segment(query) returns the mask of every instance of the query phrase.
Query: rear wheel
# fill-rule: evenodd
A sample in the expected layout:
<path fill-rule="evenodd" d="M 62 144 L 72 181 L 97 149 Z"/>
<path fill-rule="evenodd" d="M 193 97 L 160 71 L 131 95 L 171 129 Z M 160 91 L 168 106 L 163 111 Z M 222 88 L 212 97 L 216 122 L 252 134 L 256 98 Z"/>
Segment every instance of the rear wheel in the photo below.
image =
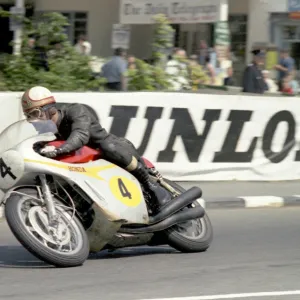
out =
<path fill-rule="evenodd" d="M 36 190 L 27 188 L 18 190 L 23 195 L 14 193 L 6 200 L 5 213 L 7 222 L 14 235 L 23 246 L 30 252 L 38 258 L 49 264 L 59 267 L 73 267 L 82 265 L 88 257 L 89 253 L 89 242 L 85 231 L 81 223 L 76 216 L 73 216 L 59 200 L 54 198 L 56 211 L 58 215 L 58 220 L 59 224 L 57 229 L 53 235 L 49 229 L 48 216 L 46 212 L 46 208 L 40 199 Z"/>
<path fill-rule="evenodd" d="M 172 247 L 179 251 L 188 253 L 193 252 L 202 252 L 206 251 L 209 247 L 212 241 L 213 237 L 213 232 L 212 225 L 209 218 L 206 213 L 203 218 L 196 219 L 175 225 L 167 229 L 163 233 L 167 239 L 167 243 Z M 171 185 L 175 190 L 181 193 L 187 191 L 179 185 L 169 180 L 164 179 L 167 183 Z M 194 207 L 200 205 L 198 201 L 196 201 L 189 207 Z"/>

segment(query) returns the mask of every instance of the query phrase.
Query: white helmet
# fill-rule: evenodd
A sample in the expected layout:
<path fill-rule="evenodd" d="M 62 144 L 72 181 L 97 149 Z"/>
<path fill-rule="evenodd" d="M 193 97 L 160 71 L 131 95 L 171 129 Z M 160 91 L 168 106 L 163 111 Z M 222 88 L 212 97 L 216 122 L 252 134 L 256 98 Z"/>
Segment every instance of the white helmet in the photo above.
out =
<path fill-rule="evenodd" d="M 35 109 L 38 109 L 46 105 L 53 104 L 57 103 L 56 102 L 56 101 L 50 90 L 44 87 L 40 86 L 35 86 L 25 91 L 22 97 L 21 101 L 23 112 L 26 114 L 31 111 Z"/>

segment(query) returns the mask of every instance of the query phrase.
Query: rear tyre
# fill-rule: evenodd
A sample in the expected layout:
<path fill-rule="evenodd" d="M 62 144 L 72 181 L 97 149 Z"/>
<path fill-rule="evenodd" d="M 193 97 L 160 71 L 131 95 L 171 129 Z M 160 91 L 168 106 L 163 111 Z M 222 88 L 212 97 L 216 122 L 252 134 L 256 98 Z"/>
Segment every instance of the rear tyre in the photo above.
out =
<path fill-rule="evenodd" d="M 205 214 L 204 217 L 179 224 L 173 226 L 167 229 L 163 232 L 167 239 L 167 243 L 172 247 L 179 251 L 186 253 L 201 252 L 206 251 L 209 247 L 212 241 L 213 237 L 213 230 L 212 225 L 209 218 L 207 214 Z M 179 192 L 182 193 L 187 191 L 179 185 L 169 180 L 165 179 L 164 180 Z M 200 206 L 197 200 L 191 206 Z M 199 231 L 199 227 L 201 228 Z"/>
<path fill-rule="evenodd" d="M 17 191 L 27 195 L 13 194 L 6 200 L 5 213 L 7 222 L 14 235 L 23 246 L 36 257 L 49 264 L 58 267 L 74 267 L 82 265 L 89 256 L 89 242 L 85 231 L 81 223 L 75 215 L 72 219 L 72 212 L 67 212 L 60 201 L 54 197 L 56 206 L 56 210 L 59 215 L 59 230 L 56 231 L 59 242 L 55 240 L 48 231 L 48 218 L 42 203 L 39 199 L 36 189 L 24 188 Z"/>

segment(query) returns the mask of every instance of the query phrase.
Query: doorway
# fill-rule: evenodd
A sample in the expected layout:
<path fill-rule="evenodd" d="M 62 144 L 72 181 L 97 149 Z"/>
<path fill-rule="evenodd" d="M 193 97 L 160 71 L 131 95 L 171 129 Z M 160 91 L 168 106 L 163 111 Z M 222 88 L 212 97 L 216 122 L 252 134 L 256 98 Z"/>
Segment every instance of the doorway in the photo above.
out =
<path fill-rule="evenodd" d="M 13 39 L 13 32 L 9 30 L 9 18 L 4 17 L 0 17 L 0 29 L 1 27 L 0 34 L 0 54 L 3 53 L 12 53 L 12 47 L 10 44 L 10 43 Z M 6 11 L 9 11 L 10 7 L 14 6 L 11 4 L 1 4 L 1 8 Z"/>
<path fill-rule="evenodd" d="M 290 53 L 291 57 L 295 60 L 295 69 L 298 70 L 300 69 L 300 42 L 293 42 L 291 45 Z"/>
<path fill-rule="evenodd" d="M 198 24 L 173 24 L 172 26 L 175 30 L 175 47 L 179 47 L 185 49 L 188 56 L 194 54 L 198 54 L 199 50 L 200 41 L 205 40 L 208 45 L 212 46 L 213 28 L 214 24 L 200 23 Z"/>

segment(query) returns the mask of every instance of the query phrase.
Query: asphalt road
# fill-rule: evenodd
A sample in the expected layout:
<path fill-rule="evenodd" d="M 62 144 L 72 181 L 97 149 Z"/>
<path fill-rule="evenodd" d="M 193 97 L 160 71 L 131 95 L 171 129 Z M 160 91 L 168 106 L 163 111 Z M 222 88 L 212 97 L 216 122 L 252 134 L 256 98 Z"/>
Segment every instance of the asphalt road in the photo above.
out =
<path fill-rule="evenodd" d="M 203 192 L 203 198 L 207 197 L 211 198 L 220 197 L 226 197 L 257 196 L 285 196 L 300 195 L 300 180 L 294 180 L 296 181 L 274 182 L 245 182 L 241 181 L 213 182 L 177 182 L 182 186 L 187 189 L 193 186 L 197 186 L 201 188 Z M 4 194 L 0 189 L 0 200 Z"/>
<path fill-rule="evenodd" d="M 57 269 L 47 266 L 32 256 L 19 245 L 7 228 L 5 221 L 0 221 L 0 299 L 29 300 L 41 299 L 46 300 L 62 299 L 67 300 L 92 300 L 96 299 L 113 300 L 134 300 L 156 298 L 183 297 L 205 295 L 266 292 L 293 290 L 299 289 L 300 267 L 300 239 L 299 220 L 300 208 L 282 208 L 280 209 L 271 209 L 217 210 L 209 211 L 215 233 L 214 241 L 211 247 L 206 253 L 188 254 L 178 253 L 167 247 L 155 248 L 142 247 L 137 249 L 126 249 L 111 253 L 104 252 L 88 260 L 83 267 L 72 269 Z M 299 300 L 299 296 L 294 296 L 254 298 L 250 296 L 246 299 L 270 300 L 269 299 Z"/>
<path fill-rule="evenodd" d="M 203 198 L 208 197 L 229 197 L 252 196 L 283 196 L 300 195 L 300 181 L 296 181 L 274 182 L 241 182 L 243 181 L 230 182 L 177 182 L 181 185 L 186 188 L 191 187 L 195 185 L 201 187 L 203 194 Z"/>

